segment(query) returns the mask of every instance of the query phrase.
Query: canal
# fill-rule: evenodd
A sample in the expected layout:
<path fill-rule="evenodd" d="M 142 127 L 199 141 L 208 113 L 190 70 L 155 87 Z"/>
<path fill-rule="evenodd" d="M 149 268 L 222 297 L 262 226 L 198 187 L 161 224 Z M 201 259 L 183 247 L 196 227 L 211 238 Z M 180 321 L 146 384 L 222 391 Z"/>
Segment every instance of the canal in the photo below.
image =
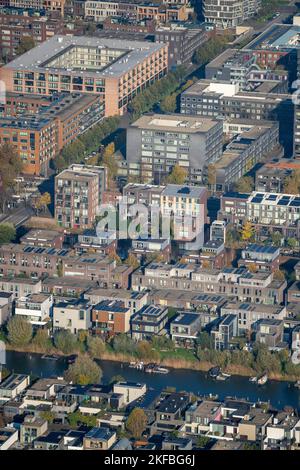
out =
<path fill-rule="evenodd" d="M 203 372 L 184 369 L 170 369 L 170 373 L 165 375 L 157 374 L 149 374 L 130 368 L 126 365 L 118 362 L 108 361 L 98 361 L 102 369 L 103 373 L 102 382 L 107 384 L 113 376 L 119 375 L 123 376 L 125 380 L 136 382 L 145 382 L 148 387 L 160 390 L 168 386 L 174 387 L 179 391 L 188 391 L 202 395 L 217 394 L 221 400 L 227 396 L 250 399 L 252 401 L 260 400 L 265 401 L 269 400 L 274 407 L 283 408 L 286 404 L 300 410 L 300 391 L 289 382 L 269 381 L 263 386 L 259 386 L 254 383 L 250 383 L 248 377 L 232 376 L 225 382 L 219 382 L 212 379 Z M 30 374 L 34 377 L 41 377 L 62 376 L 68 365 L 65 358 L 60 358 L 56 360 L 43 359 L 41 355 L 8 351 L 6 355 L 6 367 L 11 371 L 18 373 L 23 373 Z"/>

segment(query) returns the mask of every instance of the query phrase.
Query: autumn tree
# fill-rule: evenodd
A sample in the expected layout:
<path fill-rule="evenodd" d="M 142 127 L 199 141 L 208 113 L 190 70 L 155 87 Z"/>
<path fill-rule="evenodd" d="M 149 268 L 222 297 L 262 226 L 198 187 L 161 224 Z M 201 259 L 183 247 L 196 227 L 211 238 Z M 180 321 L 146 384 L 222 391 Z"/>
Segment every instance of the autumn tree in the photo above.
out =
<path fill-rule="evenodd" d="M 115 250 L 110 253 L 109 254 L 109 259 L 116 261 L 117 266 L 118 265 L 122 264 L 121 258 L 118 255 Z"/>
<path fill-rule="evenodd" d="M 95 358 L 100 359 L 105 351 L 105 344 L 103 340 L 101 338 L 97 337 L 89 336 L 87 340 L 87 347 L 88 351 L 92 358 Z"/>
<path fill-rule="evenodd" d="M 78 345 L 77 342 L 77 337 L 68 330 L 61 330 L 57 332 L 56 332 L 54 336 L 54 344 L 57 349 L 65 354 L 70 354 L 77 350 Z"/>
<path fill-rule="evenodd" d="M 46 329 L 38 329 L 35 334 L 32 340 L 32 344 L 45 351 L 46 351 L 50 350 L 52 346 L 51 341 L 48 334 L 48 330 Z"/>
<path fill-rule="evenodd" d="M 241 238 L 243 241 L 247 241 L 251 240 L 254 236 L 255 232 L 255 229 L 252 223 L 248 220 L 247 222 L 246 220 L 242 227 L 240 232 L 241 236 Z"/>
<path fill-rule="evenodd" d="M 282 245 L 282 242 L 283 236 L 280 232 L 276 231 L 271 233 L 271 239 L 273 244 L 278 247 Z"/>
<path fill-rule="evenodd" d="M 252 177 L 248 176 L 245 176 L 241 178 L 234 184 L 234 190 L 240 193 L 249 193 L 253 190 L 254 186 L 254 181 Z"/>
<path fill-rule="evenodd" d="M 291 176 L 285 178 L 284 183 L 283 189 L 284 193 L 291 194 L 299 194 L 300 192 L 300 170 L 294 170 Z"/>
<path fill-rule="evenodd" d="M 16 231 L 15 226 L 9 223 L 3 223 L 1 224 L 0 225 L 0 245 L 2 244 L 9 243 L 13 240 L 15 239 L 16 233 Z"/>
<path fill-rule="evenodd" d="M 284 281 L 285 279 L 285 274 L 279 269 L 275 271 L 274 271 L 273 275 L 273 279 L 275 280 Z"/>
<path fill-rule="evenodd" d="M 7 326 L 8 334 L 8 339 L 10 343 L 16 346 L 23 346 L 28 345 L 31 340 L 33 332 L 32 325 L 27 320 L 22 318 L 21 316 L 15 315 L 9 321 Z"/>
<path fill-rule="evenodd" d="M 34 47 L 35 47 L 35 43 L 34 39 L 30 36 L 26 36 L 22 37 L 19 44 L 16 49 L 16 55 L 21 55 L 28 51 Z"/>
<path fill-rule="evenodd" d="M 48 205 L 49 206 L 51 203 L 51 195 L 48 193 L 50 192 L 46 192 L 42 194 L 41 195 L 37 200 L 35 206 L 38 211 L 43 210 L 45 211 Z"/>
<path fill-rule="evenodd" d="M 72 382 L 76 384 L 83 385 L 94 384 L 99 383 L 102 376 L 102 371 L 95 361 L 94 361 L 87 355 L 79 355 L 76 359 L 74 363 L 69 366 L 65 374 L 65 378 L 68 382 Z"/>
<path fill-rule="evenodd" d="M 136 269 L 140 266 L 140 264 L 138 260 L 134 254 L 130 253 L 124 262 L 124 264 L 126 264 L 130 266 L 135 270 Z"/>
<path fill-rule="evenodd" d="M 213 189 L 215 188 L 216 184 L 216 168 L 214 164 L 209 164 L 207 168 L 207 182 L 210 188 Z"/>
<path fill-rule="evenodd" d="M 139 439 L 142 435 L 142 434 L 145 430 L 147 425 L 147 417 L 143 409 L 138 408 L 134 408 L 131 412 L 126 422 L 126 427 L 128 431 L 132 434 L 135 439 Z"/>
<path fill-rule="evenodd" d="M 162 101 L 160 105 L 160 108 L 162 112 L 167 113 L 173 113 L 176 111 L 177 103 L 177 93 L 173 93 L 173 94 L 166 96 Z"/>
<path fill-rule="evenodd" d="M 118 166 L 117 162 L 114 156 L 115 150 L 115 144 L 112 142 L 105 147 L 103 154 L 102 161 L 102 163 L 107 167 L 108 171 L 108 177 L 111 182 L 117 175 Z"/>
<path fill-rule="evenodd" d="M 186 169 L 176 164 L 173 168 L 169 176 L 166 178 L 166 182 L 169 184 L 176 184 L 180 185 L 184 184 L 187 178 L 188 174 Z"/>
<path fill-rule="evenodd" d="M 0 202 L 3 207 L 10 193 L 13 189 L 15 184 L 15 178 L 21 173 L 23 166 L 21 159 L 14 146 L 10 144 L 6 143 L 0 146 Z"/>

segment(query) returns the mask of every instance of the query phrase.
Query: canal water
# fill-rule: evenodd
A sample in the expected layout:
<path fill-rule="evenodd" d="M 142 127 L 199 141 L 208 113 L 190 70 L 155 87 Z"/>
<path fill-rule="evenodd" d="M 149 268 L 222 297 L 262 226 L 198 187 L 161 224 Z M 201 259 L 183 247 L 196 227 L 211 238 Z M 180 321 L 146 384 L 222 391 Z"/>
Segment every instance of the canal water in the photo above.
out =
<path fill-rule="evenodd" d="M 251 383 L 247 377 L 231 376 L 226 382 L 220 382 L 212 379 L 203 372 L 184 369 L 170 369 L 169 374 L 149 374 L 130 368 L 126 365 L 118 362 L 108 361 L 98 361 L 102 369 L 103 373 L 102 382 L 107 384 L 113 376 L 120 375 L 129 381 L 146 383 L 148 387 L 158 390 L 161 390 L 167 386 L 174 387 L 179 391 L 188 391 L 203 395 L 216 394 L 222 399 L 229 396 L 232 397 L 244 398 L 254 401 L 260 400 L 265 401 L 269 400 L 274 407 L 282 408 L 287 405 L 291 406 L 300 410 L 300 391 L 290 382 L 268 381 L 264 386 L 259 386 L 255 383 Z M 62 376 L 68 365 L 64 357 L 57 360 L 42 359 L 41 355 L 8 351 L 6 355 L 6 367 L 11 371 L 18 373 L 23 373 L 30 374 L 35 377 L 41 377 Z"/>

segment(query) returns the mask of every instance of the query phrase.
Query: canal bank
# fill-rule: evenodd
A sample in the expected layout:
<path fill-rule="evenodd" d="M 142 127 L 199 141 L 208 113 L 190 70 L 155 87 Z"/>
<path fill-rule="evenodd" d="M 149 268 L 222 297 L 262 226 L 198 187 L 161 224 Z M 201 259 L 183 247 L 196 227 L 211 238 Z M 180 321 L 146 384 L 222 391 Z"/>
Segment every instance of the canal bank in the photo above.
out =
<path fill-rule="evenodd" d="M 123 376 L 125 380 L 136 382 L 145 382 L 147 386 L 156 390 L 161 390 L 166 387 L 175 387 L 177 391 L 187 391 L 202 395 L 217 394 L 221 400 L 228 396 L 248 399 L 251 401 L 269 401 L 275 407 L 282 408 L 288 405 L 300 410 L 300 391 L 289 382 L 283 381 L 276 381 L 270 380 L 263 387 L 250 382 L 248 377 L 237 376 L 233 375 L 226 382 L 219 382 L 212 379 L 204 372 L 200 371 L 185 369 L 170 369 L 170 373 L 165 375 L 155 374 L 146 374 L 145 372 L 130 368 L 127 365 L 120 362 L 103 360 L 97 361 L 101 367 L 103 372 L 102 383 L 108 383 L 114 376 L 119 375 Z M 30 374 L 34 377 L 39 377 L 62 376 L 68 365 L 66 358 L 62 357 L 56 360 L 44 359 L 38 354 L 7 351 L 6 356 L 6 367 L 11 371 L 22 373 Z"/>

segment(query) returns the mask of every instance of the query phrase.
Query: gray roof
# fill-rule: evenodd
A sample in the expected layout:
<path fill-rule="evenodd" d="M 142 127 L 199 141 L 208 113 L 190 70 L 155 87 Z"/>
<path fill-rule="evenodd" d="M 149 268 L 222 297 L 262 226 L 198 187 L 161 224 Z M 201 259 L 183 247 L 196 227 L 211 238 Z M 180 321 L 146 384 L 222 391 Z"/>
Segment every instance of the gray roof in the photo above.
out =
<path fill-rule="evenodd" d="M 139 63 L 143 61 L 151 54 L 162 49 L 166 45 L 159 43 L 152 43 L 144 41 L 128 41 L 117 39 L 98 38 L 85 36 L 62 36 L 56 35 L 44 42 L 7 64 L 6 68 L 18 70 L 30 70 L 44 72 L 46 67 L 49 72 L 54 73 L 61 71 L 64 73 L 86 76 L 93 76 L 97 78 L 114 76 L 117 77 L 122 75 L 130 70 Z M 109 64 L 101 70 L 91 70 L 87 71 L 58 67 L 47 67 L 47 63 L 62 54 L 74 47 L 89 47 L 93 48 L 121 50 L 125 53 L 112 63 Z"/>

